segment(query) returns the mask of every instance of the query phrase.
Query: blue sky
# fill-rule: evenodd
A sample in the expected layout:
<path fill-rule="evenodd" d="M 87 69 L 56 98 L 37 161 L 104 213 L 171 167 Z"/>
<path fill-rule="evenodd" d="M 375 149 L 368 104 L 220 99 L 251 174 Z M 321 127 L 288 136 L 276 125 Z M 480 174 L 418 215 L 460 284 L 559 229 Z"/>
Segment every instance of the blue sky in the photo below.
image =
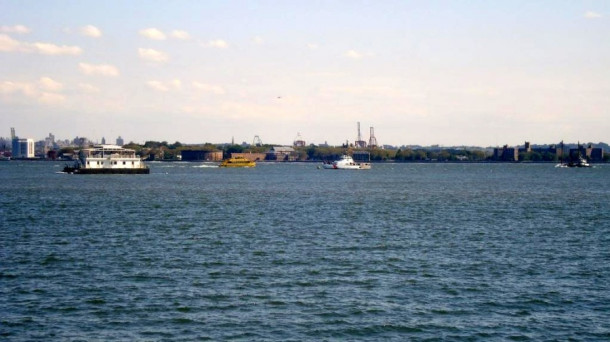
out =
<path fill-rule="evenodd" d="M 610 141 L 610 1 L 156 1 L 0 1 L 0 127 L 5 137 L 14 126 L 19 136 L 39 139 L 52 133 L 61 138 L 84 136 L 94 140 L 112 140 L 120 135 L 129 141 L 162 140 L 188 143 L 242 141 L 251 142 L 256 134 L 266 143 L 290 144 L 299 132 L 308 143 L 338 144 L 356 139 L 356 122 L 360 122 L 365 140 L 372 125 L 379 144 L 466 145 L 488 146 L 567 141 Z"/>

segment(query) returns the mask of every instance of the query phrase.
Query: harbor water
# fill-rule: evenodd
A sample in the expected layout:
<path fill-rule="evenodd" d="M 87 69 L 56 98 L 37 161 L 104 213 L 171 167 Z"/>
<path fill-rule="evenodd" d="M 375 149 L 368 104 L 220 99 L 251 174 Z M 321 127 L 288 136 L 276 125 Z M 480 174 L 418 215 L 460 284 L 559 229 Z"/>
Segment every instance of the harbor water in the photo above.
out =
<path fill-rule="evenodd" d="M 547 164 L 373 164 L 371 171 L 319 170 L 314 163 L 261 163 L 251 169 L 227 169 L 199 163 L 150 163 L 150 175 L 62 175 L 62 162 L 0 162 L 0 340 L 7 341 L 388 341 L 557 341 L 609 341 L 610 333 L 610 164 L 587 169 L 566 169 Z"/>

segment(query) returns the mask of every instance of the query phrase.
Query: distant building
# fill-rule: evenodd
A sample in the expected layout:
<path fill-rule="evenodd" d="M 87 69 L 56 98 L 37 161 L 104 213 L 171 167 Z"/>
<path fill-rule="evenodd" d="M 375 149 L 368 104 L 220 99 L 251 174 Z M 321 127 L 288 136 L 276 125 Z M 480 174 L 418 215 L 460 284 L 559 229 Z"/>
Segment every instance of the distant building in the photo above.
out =
<path fill-rule="evenodd" d="M 494 148 L 493 155 L 493 160 L 498 161 L 518 161 L 519 155 L 519 149 L 515 147 L 508 147 L 508 145 L 505 145 L 501 148 Z"/>
<path fill-rule="evenodd" d="M 23 139 L 15 138 L 12 142 L 12 154 L 13 158 L 35 158 L 35 145 L 33 139 Z"/>
<path fill-rule="evenodd" d="M 183 161 L 221 161 L 223 158 L 223 151 L 216 151 L 194 150 L 181 150 L 181 157 Z"/>
<path fill-rule="evenodd" d="M 273 146 L 270 150 L 266 152 L 266 156 L 265 159 L 267 160 L 288 161 L 292 161 L 298 159 L 294 148 L 290 147 L 278 146 Z"/>
<path fill-rule="evenodd" d="M 306 145 L 306 144 L 305 140 L 301 137 L 300 133 L 298 133 L 297 136 L 294 141 L 293 144 L 294 147 L 305 147 Z"/>
<path fill-rule="evenodd" d="M 102 145 L 105 145 L 106 143 L 105 137 L 102 137 L 101 142 Z"/>
<path fill-rule="evenodd" d="M 262 153 L 242 153 L 234 152 L 236 153 L 231 153 L 231 158 L 242 157 L 247 159 L 251 161 L 258 161 L 265 160 L 266 154 Z"/>
<path fill-rule="evenodd" d="M 124 141 L 122 137 L 120 135 L 116 140 L 116 145 L 120 146 L 124 146 Z"/>

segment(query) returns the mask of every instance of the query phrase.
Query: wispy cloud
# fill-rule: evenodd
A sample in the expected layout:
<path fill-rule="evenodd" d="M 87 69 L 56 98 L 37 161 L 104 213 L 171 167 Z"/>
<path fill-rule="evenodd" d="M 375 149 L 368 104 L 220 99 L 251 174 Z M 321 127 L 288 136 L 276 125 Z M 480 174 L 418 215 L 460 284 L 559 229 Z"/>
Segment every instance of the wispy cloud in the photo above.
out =
<path fill-rule="evenodd" d="M 138 53 L 140 58 L 149 62 L 158 63 L 163 63 L 168 61 L 169 59 L 168 55 L 164 52 L 152 49 L 139 48 Z"/>
<path fill-rule="evenodd" d="M 88 25 L 81 28 L 80 27 L 80 32 L 82 35 L 94 38 L 98 38 L 102 36 L 102 33 L 100 29 L 92 25 Z"/>
<path fill-rule="evenodd" d="M 42 89 L 49 91 L 57 92 L 62 91 L 63 87 L 62 83 L 56 81 L 48 77 L 43 77 L 39 80 L 39 84 Z"/>
<path fill-rule="evenodd" d="M 114 66 L 107 64 L 97 64 L 97 65 L 85 63 L 79 63 L 79 68 L 84 74 L 89 75 L 94 75 L 114 77 L 119 76 L 119 70 Z"/>
<path fill-rule="evenodd" d="M 199 91 L 210 93 L 218 95 L 222 95 L 226 93 L 226 92 L 223 87 L 215 85 L 206 84 L 198 82 L 194 81 L 196 82 L 192 82 L 192 84 L 193 88 Z"/>
<path fill-rule="evenodd" d="M 79 85 L 78 83 L 78 88 L 84 92 L 89 93 L 99 93 L 100 91 L 101 90 L 97 87 L 93 85 L 85 83 L 80 83 Z"/>
<path fill-rule="evenodd" d="M 319 48 L 319 45 L 314 43 L 310 43 L 306 45 L 308 46 L 307 47 L 312 50 L 315 50 Z"/>
<path fill-rule="evenodd" d="M 347 57 L 353 59 L 359 59 L 363 58 L 363 54 L 354 50 L 350 50 L 345 53 L 346 58 Z"/>
<path fill-rule="evenodd" d="M 70 46 L 62 45 L 62 46 L 50 43 L 34 42 L 36 43 L 23 42 L 16 40 L 5 34 L 0 34 L 0 51 L 9 52 L 37 53 L 47 55 L 79 55 L 82 53 L 82 49 L 77 46 Z"/>
<path fill-rule="evenodd" d="M 182 87 L 182 83 L 179 79 L 174 79 L 174 80 L 167 82 L 163 82 L 155 80 L 148 81 L 146 84 L 148 87 L 154 90 L 162 92 L 168 92 L 171 90 L 178 90 Z"/>
<path fill-rule="evenodd" d="M 0 94 L 10 95 L 12 100 L 17 93 L 26 97 L 26 98 L 33 99 L 41 103 L 51 105 L 58 105 L 64 103 L 66 100 L 66 96 L 58 92 L 64 88 L 62 84 L 47 77 L 43 77 L 37 82 L 19 82 L 5 81 L 0 84 Z"/>
<path fill-rule="evenodd" d="M 31 32 L 31 30 L 27 27 L 23 25 L 15 25 L 13 26 L 4 26 L 0 27 L 0 32 L 7 33 L 11 33 L 26 34 Z"/>
<path fill-rule="evenodd" d="M 155 28 L 146 28 L 148 29 L 143 29 L 139 31 L 139 34 L 149 39 L 156 40 L 165 40 L 167 35 L 160 30 Z"/>
<path fill-rule="evenodd" d="M 213 48 L 216 48 L 225 49 L 229 47 L 229 44 L 225 41 L 221 39 L 215 39 L 217 40 L 212 40 L 208 42 L 205 46 Z"/>
<path fill-rule="evenodd" d="M 602 16 L 601 14 L 593 11 L 587 11 L 584 15 L 585 18 L 590 19 L 594 19 L 601 18 Z"/>
<path fill-rule="evenodd" d="M 259 36 L 256 36 L 252 38 L 253 45 L 254 44 L 256 45 L 260 45 L 264 44 L 264 40 L 263 38 Z"/>
<path fill-rule="evenodd" d="M 173 30 L 170 35 L 173 38 L 181 40 L 189 40 L 191 37 L 189 33 L 185 31 L 181 30 Z"/>

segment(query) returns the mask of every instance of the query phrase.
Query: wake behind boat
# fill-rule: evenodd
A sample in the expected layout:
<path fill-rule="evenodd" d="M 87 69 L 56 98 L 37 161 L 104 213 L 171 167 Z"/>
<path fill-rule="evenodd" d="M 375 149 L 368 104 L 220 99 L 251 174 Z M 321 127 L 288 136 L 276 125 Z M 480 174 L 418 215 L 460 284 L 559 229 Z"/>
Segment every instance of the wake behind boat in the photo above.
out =
<path fill-rule="evenodd" d="M 356 170 L 371 169 L 371 164 L 363 162 L 355 162 L 351 156 L 346 155 L 342 155 L 338 160 L 331 162 L 327 162 L 323 163 L 322 168 L 325 169 L 337 169 Z"/>

